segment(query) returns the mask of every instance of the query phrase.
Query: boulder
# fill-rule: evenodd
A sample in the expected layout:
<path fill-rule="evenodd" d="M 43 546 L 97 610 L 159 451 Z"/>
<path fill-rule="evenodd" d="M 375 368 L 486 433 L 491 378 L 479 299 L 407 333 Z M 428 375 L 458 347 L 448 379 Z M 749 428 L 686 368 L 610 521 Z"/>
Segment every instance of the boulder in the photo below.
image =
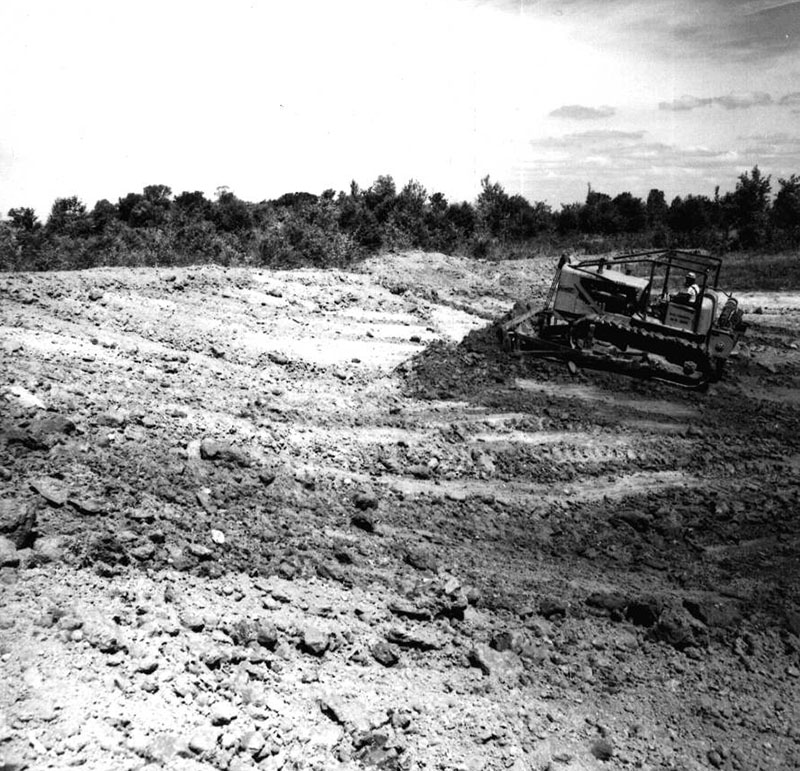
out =
<path fill-rule="evenodd" d="M 201 459 L 214 462 L 223 462 L 241 466 L 250 466 L 250 460 L 246 452 L 229 444 L 206 438 L 201 441 L 200 448 L 200 455 Z"/>
<path fill-rule="evenodd" d="M 36 524 L 36 507 L 31 504 L 27 504 L 15 499 L 0 500 L 0 535 L 4 536 L 14 543 L 17 549 L 26 547 L 32 543 Z"/>
<path fill-rule="evenodd" d="M 523 667 L 520 658 L 510 650 L 498 651 L 485 644 L 477 644 L 469 654 L 470 663 L 481 670 L 488 676 L 494 676 L 503 681 L 510 682 L 515 682 L 523 672 Z"/>

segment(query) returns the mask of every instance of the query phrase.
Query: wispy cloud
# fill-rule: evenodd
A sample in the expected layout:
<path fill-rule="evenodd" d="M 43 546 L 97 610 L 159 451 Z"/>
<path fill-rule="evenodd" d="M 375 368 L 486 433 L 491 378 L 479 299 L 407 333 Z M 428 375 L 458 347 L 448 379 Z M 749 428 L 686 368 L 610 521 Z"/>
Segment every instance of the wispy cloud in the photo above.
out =
<path fill-rule="evenodd" d="M 531 140 L 531 145 L 535 147 L 548 148 L 595 148 L 608 145 L 616 147 L 633 142 L 639 142 L 645 135 L 645 131 L 634 131 L 608 130 L 597 129 L 588 131 L 572 133 L 557 137 L 548 137 Z"/>
<path fill-rule="evenodd" d="M 741 137 L 747 144 L 742 152 L 758 159 L 760 163 L 780 165 L 781 162 L 788 161 L 796 163 L 800 153 L 800 136 L 786 133 L 775 133 Z"/>
<path fill-rule="evenodd" d="M 700 98 L 689 95 L 684 95 L 677 99 L 669 102 L 660 102 L 658 106 L 660 110 L 681 111 L 688 111 L 708 106 L 717 105 L 729 110 L 740 109 L 747 109 L 755 107 L 767 106 L 773 104 L 773 99 L 771 95 L 765 92 L 748 92 L 750 93 L 731 94 L 720 96 Z"/>
<path fill-rule="evenodd" d="M 560 118 L 572 120 L 593 120 L 611 117 L 616 113 L 614 108 L 609 106 L 591 107 L 580 105 L 565 105 L 556 109 L 549 113 L 550 117 Z"/>
<path fill-rule="evenodd" d="M 800 107 L 800 92 L 793 92 L 783 96 L 778 100 L 778 104 L 782 106 Z"/>

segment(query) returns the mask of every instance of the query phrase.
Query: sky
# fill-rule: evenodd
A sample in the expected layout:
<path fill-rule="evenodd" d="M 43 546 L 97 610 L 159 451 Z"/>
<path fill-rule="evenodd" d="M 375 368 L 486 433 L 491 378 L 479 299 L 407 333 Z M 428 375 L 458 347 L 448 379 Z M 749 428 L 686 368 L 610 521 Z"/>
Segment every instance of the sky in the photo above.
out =
<path fill-rule="evenodd" d="M 613 196 L 626 191 L 644 198 L 652 187 L 672 197 L 733 190 L 739 175 L 757 165 L 774 183 L 800 170 L 800 2 L 765 0 L 231 0 L 140 0 L 136 4 L 91 0 L 1 0 L 0 15 L 0 215 L 12 207 L 32 206 L 44 220 L 55 198 L 76 195 L 91 208 L 98 199 L 116 200 L 149 184 L 168 184 L 174 192 L 201 190 L 211 197 L 220 185 L 253 202 L 296 191 L 348 190 L 352 179 L 366 188 L 380 175 L 391 174 L 399 188 L 412 178 L 452 201 L 475 200 L 486 175 L 512 193 L 553 206 L 585 200 L 588 187 Z"/>

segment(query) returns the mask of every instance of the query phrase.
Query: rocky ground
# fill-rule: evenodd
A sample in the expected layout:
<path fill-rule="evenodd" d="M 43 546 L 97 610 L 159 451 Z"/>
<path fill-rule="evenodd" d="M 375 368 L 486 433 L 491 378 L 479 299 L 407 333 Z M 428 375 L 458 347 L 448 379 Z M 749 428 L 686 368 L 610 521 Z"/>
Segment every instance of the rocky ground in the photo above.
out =
<path fill-rule="evenodd" d="M 0 276 L 0 769 L 516 769 L 779 769 L 800 767 L 800 302 L 794 294 L 743 296 L 751 328 L 726 380 L 703 394 L 586 370 L 574 376 L 560 363 L 514 360 L 496 349 L 490 324 L 522 296 L 541 301 L 553 275 L 549 261 L 492 264 L 415 253 L 377 258 L 355 272 L 131 269 Z"/>

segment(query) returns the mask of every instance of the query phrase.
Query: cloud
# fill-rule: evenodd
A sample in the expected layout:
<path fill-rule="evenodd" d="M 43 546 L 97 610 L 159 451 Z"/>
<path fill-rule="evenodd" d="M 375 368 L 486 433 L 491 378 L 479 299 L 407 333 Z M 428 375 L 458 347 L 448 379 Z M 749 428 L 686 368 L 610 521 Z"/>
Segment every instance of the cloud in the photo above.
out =
<path fill-rule="evenodd" d="M 758 159 L 759 163 L 768 163 L 773 164 L 783 161 L 792 161 L 796 163 L 797 159 L 800 154 L 800 135 L 793 135 L 786 133 L 775 133 L 771 134 L 752 135 L 740 138 L 748 143 L 743 152 L 752 157 Z"/>
<path fill-rule="evenodd" d="M 717 105 L 729 110 L 738 109 L 748 109 L 754 107 L 767 106 L 773 104 L 773 99 L 771 95 L 765 92 L 750 92 L 746 93 L 732 94 L 720 96 L 700 98 L 689 95 L 684 95 L 677 99 L 670 102 L 660 102 L 658 106 L 660 110 L 679 111 L 687 111 L 709 106 Z"/>
<path fill-rule="evenodd" d="M 668 102 L 660 102 L 658 106 L 660 110 L 681 111 L 687 111 L 702 107 L 707 106 L 713 103 L 713 98 L 700 98 L 689 95 L 683 95 L 678 99 Z"/>
<path fill-rule="evenodd" d="M 640 141 L 645 135 L 644 131 L 605 130 L 599 129 L 568 134 L 560 137 L 546 137 L 541 139 L 531 140 L 531 145 L 535 147 L 548 148 L 564 148 L 568 149 L 581 148 L 594 148 L 610 146 L 615 147 L 623 144 Z"/>
<path fill-rule="evenodd" d="M 757 106 L 764 106 L 772 104 L 772 98 L 768 93 L 762 92 L 753 92 L 748 94 L 732 94 L 714 98 L 714 103 L 718 104 L 727 109 L 746 109 Z"/>
<path fill-rule="evenodd" d="M 800 92 L 793 92 L 783 96 L 778 100 L 778 104 L 782 106 L 800 107 Z"/>
<path fill-rule="evenodd" d="M 615 108 L 608 106 L 602 106 L 597 108 L 578 105 L 566 105 L 556 109 L 549 113 L 550 117 L 562 118 L 574 120 L 592 120 L 610 117 L 615 114 Z"/>

